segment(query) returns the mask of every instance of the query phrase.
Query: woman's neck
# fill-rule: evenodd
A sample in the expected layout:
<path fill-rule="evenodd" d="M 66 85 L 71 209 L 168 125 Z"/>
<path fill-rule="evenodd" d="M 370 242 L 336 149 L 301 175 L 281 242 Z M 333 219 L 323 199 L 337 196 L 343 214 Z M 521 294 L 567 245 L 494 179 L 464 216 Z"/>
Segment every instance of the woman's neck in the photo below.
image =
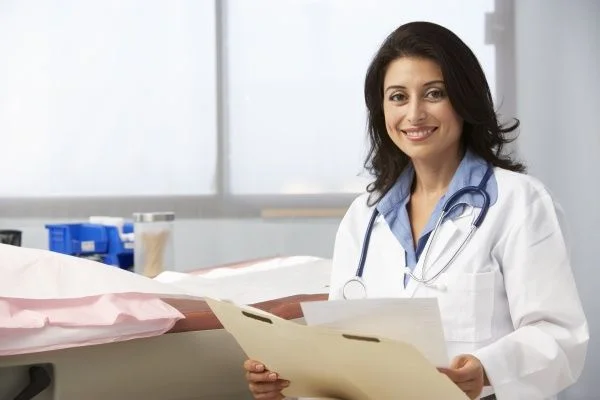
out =
<path fill-rule="evenodd" d="M 428 161 L 413 160 L 413 165 L 415 172 L 415 178 L 413 184 L 413 195 L 427 198 L 436 197 L 440 197 L 446 192 L 451 181 L 461 161 L 463 153 L 462 152 L 453 157 L 449 157 L 435 161 L 427 160 Z"/>

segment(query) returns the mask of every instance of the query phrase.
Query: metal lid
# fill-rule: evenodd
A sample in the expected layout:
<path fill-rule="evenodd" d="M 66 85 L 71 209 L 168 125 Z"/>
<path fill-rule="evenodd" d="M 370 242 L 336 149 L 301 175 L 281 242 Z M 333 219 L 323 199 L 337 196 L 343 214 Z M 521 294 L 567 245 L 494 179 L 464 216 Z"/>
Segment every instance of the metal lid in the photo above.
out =
<path fill-rule="evenodd" d="M 134 213 L 133 218 L 134 222 L 159 222 L 174 221 L 175 217 L 175 212 L 148 212 L 146 213 Z"/>

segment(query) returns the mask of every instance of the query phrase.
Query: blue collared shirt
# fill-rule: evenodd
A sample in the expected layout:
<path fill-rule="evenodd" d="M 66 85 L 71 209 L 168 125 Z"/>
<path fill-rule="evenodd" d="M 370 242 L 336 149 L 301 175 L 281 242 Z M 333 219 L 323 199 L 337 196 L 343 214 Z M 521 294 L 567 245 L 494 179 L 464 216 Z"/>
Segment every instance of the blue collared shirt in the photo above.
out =
<path fill-rule="evenodd" d="M 414 177 L 414 169 L 411 164 L 405 169 L 393 186 L 378 203 L 377 210 L 384 218 L 391 230 L 406 252 L 406 265 L 413 271 L 415 267 L 440 214 L 446 200 L 459 190 L 467 186 L 478 186 L 489 166 L 487 162 L 469 150 L 467 150 L 456 171 L 445 195 L 441 197 L 429 219 L 427 224 L 420 236 L 415 249 L 412 231 L 407 209 Z M 496 180 L 493 173 L 487 182 L 486 189 L 490 198 L 490 206 L 496 202 L 498 193 Z M 481 196 L 469 193 L 461 197 L 458 201 L 474 207 L 481 207 L 483 202 Z M 451 218 L 461 213 L 461 207 L 457 207 L 454 212 L 444 218 Z M 409 277 L 405 276 L 405 286 Z"/>

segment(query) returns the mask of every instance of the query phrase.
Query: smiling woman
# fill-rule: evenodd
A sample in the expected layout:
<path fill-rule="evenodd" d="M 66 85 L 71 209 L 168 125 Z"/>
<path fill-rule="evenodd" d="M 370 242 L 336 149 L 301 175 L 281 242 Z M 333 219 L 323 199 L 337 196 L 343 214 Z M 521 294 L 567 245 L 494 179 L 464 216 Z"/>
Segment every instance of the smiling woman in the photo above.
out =
<path fill-rule="evenodd" d="M 441 70 L 435 62 L 424 58 L 404 57 L 394 61 L 389 65 L 384 84 L 384 99 L 383 104 L 387 131 L 395 145 L 416 163 L 424 160 L 430 163 L 441 163 L 448 160 L 455 168 L 460 160 L 460 139 L 462 128 L 462 119 L 454 110 L 447 95 Z M 442 157 L 442 152 L 448 152 L 451 159 L 447 160 Z"/>
<path fill-rule="evenodd" d="M 329 298 L 333 300 L 348 300 L 348 284 L 358 281 L 363 298 L 412 298 L 435 297 L 439 306 L 450 364 L 436 366 L 471 399 L 555 399 L 556 394 L 579 378 L 583 368 L 589 335 L 587 325 L 573 277 L 561 225 L 560 210 L 542 183 L 524 174 L 524 165 L 502 152 L 503 146 L 513 139 L 509 136 L 518 126 L 518 120 L 504 127 L 498 121 L 489 86 L 479 62 L 466 44 L 447 28 L 427 21 L 403 24 L 389 35 L 378 50 L 367 71 L 364 89 L 371 147 L 366 162 L 375 179 L 366 192 L 356 198 L 340 223 L 335 244 Z M 294 384 L 294 377 L 280 376 L 255 360 L 248 360 L 245 365 L 250 389 L 257 399 L 282 399 L 287 387 Z M 401 388 L 389 387 L 395 391 L 392 399 L 401 396 Z"/>
<path fill-rule="evenodd" d="M 421 173 L 416 176 L 415 185 L 409 212 L 413 218 L 413 238 L 417 238 L 425 226 L 438 200 L 446 190 L 449 183 L 462 158 L 461 137 L 463 125 L 463 120 L 455 111 L 446 92 L 442 71 L 436 62 L 428 58 L 410 56 L 398 58 L 388 66 L 383 86 L 384 90 L 383 107 L 387 134 L 400 151 L 410 158 L 413 164 Z"/>
<path fill-rule="evenodd" d="M 368 188 L 378 198 L 389 190 L 411 159 L 418 164 L 426 157 L 432 173 L 438 174 L 442 171 L 454 171 L 463 155 L 464 145 L 468 146 L 481 157 L 494 165 L 515 171 L 525 171 L 523 165 L 501 154 L 504 145 L 513 140 L 505 135 L 514 131 L 519 125 L 518 121 L 505 127 L 498 122 L 489 85 L 478 60 L 469 47 L 452 32 L 435 24 L 427 23 L 408 23 L 388 36 L 368 69 L 365 84 L 365 99 L 368 111 L 368 125 L 371 147 L 364 166 L 377 178 Z M 440 40 L 440 29 L 444 30 L 445 36 Z M 431 189 L 438 192 L 443 191 L 445 187 Z M 449 182 L 448 172 L 442 181 Z"/>

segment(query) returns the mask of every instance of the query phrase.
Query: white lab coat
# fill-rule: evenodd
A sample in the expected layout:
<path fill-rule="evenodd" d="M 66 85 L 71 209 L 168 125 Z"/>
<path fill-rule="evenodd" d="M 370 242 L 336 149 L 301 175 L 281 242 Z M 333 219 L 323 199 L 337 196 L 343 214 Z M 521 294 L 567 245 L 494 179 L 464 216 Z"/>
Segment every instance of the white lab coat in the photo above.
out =
<path fill-rule="evenodd" d="M 382 217 L 378 217 L 374 225 L 363 276 L 369 297 L 438 297 L 445 335 L 450 359 L 459 354 L 470 353 L 481 360 L 498 400 L 522 400 L 553 399 L 557 393 L 577 380 L 583 369 L 589 335 L 587 323 L 576 288 L 557 208 L 548 192 L 537 179 L 495 167 L 498 190 L 498 200 L 490 209 L 482 225 L 456 260 L 436 281 L 436 288 L 429 288 L 411 279 L 405 289 L 403 285 L 404 250 Z M 355 200 L 340 224 L 336 239 L 332 271 L 330 299 L 340 299 L 343 284 L 355 274 L 367 225 L 373 209 L 366 205 L 366 193 Z M 466 236 L 473 216 L 479 209 L 468 208 L 455 220 L 447 220 L 441 225 L 428 258 L 428 277 L 441 268 Z M 421 277 L 423 254 L 413 272 Z M 482 396 L 492 393 L 492 388 L 486 388 Z"/>

